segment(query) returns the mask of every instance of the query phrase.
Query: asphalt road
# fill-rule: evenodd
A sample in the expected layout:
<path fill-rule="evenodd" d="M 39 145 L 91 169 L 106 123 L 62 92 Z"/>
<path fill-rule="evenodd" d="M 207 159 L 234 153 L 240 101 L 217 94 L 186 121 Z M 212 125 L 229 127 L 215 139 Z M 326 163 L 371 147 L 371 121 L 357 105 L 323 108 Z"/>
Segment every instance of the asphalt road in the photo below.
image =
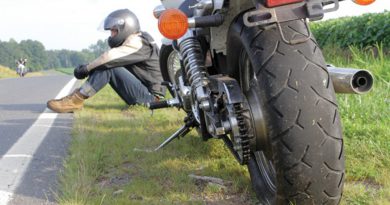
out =
<path fill-rule="evenodd" d="M 68 94 L 74 87 L 75 80 L 71 76 L 63 75 L 49 75 L 51 76 L 17 78 L 7 79 L 0 79 L 0 205 L 16 205 L 55 204 L 55 198 L 58 188 L 58 173 L 62 168 L 63 160 L 67 153 L 67 147 L 69 143 L 72 123 L 72 114 L 57 114 L 52 112 L 46 108 L 46 104 L 47 100 Z"/>

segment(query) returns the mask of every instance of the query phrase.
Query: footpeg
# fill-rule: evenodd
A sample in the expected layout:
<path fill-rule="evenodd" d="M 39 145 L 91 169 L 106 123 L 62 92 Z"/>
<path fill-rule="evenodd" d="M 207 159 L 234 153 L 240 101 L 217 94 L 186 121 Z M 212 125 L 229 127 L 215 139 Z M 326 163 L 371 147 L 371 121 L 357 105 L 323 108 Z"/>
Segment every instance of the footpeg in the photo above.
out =
<path fill-rule="evenodd" d="M 175 97 L 174 99 L 172 99 L 161 101 L 151 102 L 147 104 L 147 107 L 152 110 L 157 109 L 159 109 L 171 107 L 178 107 L 180 106 L 179 99 L 178 101 Z"/>

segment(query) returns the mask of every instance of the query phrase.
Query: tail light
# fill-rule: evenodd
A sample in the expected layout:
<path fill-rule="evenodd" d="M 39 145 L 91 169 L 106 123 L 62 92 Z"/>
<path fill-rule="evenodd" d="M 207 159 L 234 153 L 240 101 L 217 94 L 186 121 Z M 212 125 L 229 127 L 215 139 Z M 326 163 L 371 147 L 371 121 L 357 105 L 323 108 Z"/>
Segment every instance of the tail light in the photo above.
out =
<path fill-rule="evenodd" d="M 374 0 L 353 0 L 354 3 L 361 5 L 368 5 L 376 1 Z"/>
<path fill-rule="evenodd" d="M 266 0 L 266 3 L 267 7 L 274 7 L 283 5 L 288 4 L 300 2 L 304 1 L 302 0 Z"/>
<path fill-rule="evenodd" d="M 181 11 L 177 9 L 168 9 L 161 14 L 159 18 L 158 25 L 159 30 L 161 34 L 165 37 L 169 39 L 178 39 L 184 35 L 187 31 L 189 26 L 188 23 L 188 19 L 186 15 Z"/>

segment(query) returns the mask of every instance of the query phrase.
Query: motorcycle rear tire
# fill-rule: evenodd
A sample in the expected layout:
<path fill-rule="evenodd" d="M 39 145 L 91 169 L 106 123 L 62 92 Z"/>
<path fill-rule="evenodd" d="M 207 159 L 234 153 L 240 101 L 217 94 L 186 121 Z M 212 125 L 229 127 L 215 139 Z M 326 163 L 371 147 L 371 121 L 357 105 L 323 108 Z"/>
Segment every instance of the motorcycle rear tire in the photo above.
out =
<path fill-rule="evenodd" d="M 292 45 L 284 41 L 277 26 L 265 28 L 257 27 L 246 27 L 243 23 L 242 16 L 239 16 L 229 29 L 227 41 L 227 57 L 228 73 L 240 82 L 243 91 L 246 95 L 253 94 L 260 110 L 250 110 L 254 112 L 260 112 L 264 119 L 266 138 L 265 150 L 254 151 L 248 165 L 253 188 L 261 204 L 338 204 L 341 199 L 345 174 L 343 144 L 341 125 L 334 89 L 321 51 L 313 37 L 302 43 Z M 308 32 L 302 19 L 281 23 L 282 31 L 287 40 L 308 37 Z"/>

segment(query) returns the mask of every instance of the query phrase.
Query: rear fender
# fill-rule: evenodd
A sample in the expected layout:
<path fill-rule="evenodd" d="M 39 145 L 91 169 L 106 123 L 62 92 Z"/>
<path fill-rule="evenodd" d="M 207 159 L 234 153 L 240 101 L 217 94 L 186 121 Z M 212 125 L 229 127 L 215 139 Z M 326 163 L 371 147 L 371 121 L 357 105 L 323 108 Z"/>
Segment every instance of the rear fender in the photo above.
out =
<path fill-rule="evenodd" d="M 252 0 L 235 0 L 229 2 L 229 7 L 225 13 L 223 13 L 225 17 L 224 23 L 220 26 L 218 27 L 214 27 L 210 28 L 211 39 L 210 48 L 212 49 L 213 53 L 226 55 L 226 45 L 227 33 L 231 24 L 237 16 L 253 7 L 254 9 L 255 5 Z"/>

